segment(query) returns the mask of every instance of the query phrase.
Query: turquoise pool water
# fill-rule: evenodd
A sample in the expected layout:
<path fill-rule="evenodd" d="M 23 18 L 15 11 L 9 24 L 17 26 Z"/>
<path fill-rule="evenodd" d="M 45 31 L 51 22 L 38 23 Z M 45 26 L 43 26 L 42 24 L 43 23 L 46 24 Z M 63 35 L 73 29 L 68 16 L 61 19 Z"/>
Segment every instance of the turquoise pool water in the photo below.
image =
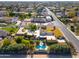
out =
<path fill-rule="evenodd" d="M 40 41 L 39 45 L 36 46 L 36 49 L 40 50 L 44 50 L 46 47 L 46 45 L 41 41 Z"/>
<path fill-rule="evenodd" d="M 40 45 L 36 46 L 37 49 L 41 49 L 41 50 L 46 48 L 46 46 L 44 45 L 41 46 Z"/>

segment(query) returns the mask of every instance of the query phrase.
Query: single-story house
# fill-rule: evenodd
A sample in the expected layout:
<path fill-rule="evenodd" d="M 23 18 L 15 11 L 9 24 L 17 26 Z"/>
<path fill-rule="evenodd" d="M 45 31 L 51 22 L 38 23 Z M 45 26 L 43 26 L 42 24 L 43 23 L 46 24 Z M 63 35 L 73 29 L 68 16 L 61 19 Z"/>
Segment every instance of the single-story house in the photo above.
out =
<path fill-rule="evenodd" d="M 48 16 L 49 17 L 43 18 L 45 17 L 41 18 L 34 18 L 30 21 L 33 23 L 45 23 L 53 21 L 52 20 L 52 18 Z"/>
<path fill-rule="evenodd" d="M 0 30 L 0 38 L 3 38 L 9 35 L 9 33 L 3 30 Z"/>
<path fill-rule="evenodd" d="M 16 22 L 18 18 L 8 17 L 0 17 L 0 21 L 2 22 L 11 23 L 12 22 Z"/>

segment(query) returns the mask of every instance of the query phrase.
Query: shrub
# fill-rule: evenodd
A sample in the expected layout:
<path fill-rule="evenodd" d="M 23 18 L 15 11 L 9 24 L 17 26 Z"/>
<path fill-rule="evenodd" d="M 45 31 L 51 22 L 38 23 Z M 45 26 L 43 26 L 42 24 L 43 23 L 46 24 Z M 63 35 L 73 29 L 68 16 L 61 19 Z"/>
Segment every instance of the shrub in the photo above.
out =
<path fill-rule="evenodd" d="M 10 45 L 10 40 L 6 38 L 3 40 L 3 47 L 6 46 Z"/>
<path fill-rule="evenodd" d="M 48 39 L 47 44 L 49 47 L 50 45 L 58 43 L 58 42 L 53 40 L 49 40 Z"/>
<path fill-rule="evenodd" d="M 36 40 L 36 44 L 39 45 L 40 41 L 41 40 Z"/>
<path fill-rule="evenodd" d="M 51 45 L 50 48 L 50 53 L 60 54 L 64 53 L 62 54 L 69 54 L 70 52 L 70 47 L 66 44 L 61 45 L 59 44 L 53 44 L 55 45 Z"/>
<path fill-rule="evenodd" d="M 30 44 L 34 44 L 35 40 L 30 40 Z"/>
<path fill-rule="evenodd" d="M 28 40 L 24 40 L 23 38 L 22 42 L 25 46 L 29 47 L 30 43 L 30 41 Z"/>
<path fill-rule="evenodd" d="M 21 43 L 23 38 L 24 37 L 19 36 L 21 37 L 16 37 L 15 41 L 18 43 Z"/>
<path fill-rule="evenodd" d="M 28 49 L 23 45 L 25 44 L 16 44 L 14 45 L 8 45 L 10 46 L 0 48 L 0 53 L 5 53 L 3 54 L 10 53 L 8 54 L 12 53 L 10 54 L 17 53 L 15 54 L 20 53 L 22 53 L 20 54 L 25 53 L 26 53 Z"/>

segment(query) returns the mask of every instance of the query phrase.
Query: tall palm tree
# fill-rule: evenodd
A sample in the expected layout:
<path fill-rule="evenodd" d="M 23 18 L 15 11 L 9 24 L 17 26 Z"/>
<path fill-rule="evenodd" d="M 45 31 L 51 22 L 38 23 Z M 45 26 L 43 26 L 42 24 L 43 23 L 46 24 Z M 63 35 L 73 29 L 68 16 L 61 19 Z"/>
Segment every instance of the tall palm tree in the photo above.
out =
<path fill-rule="evenodd" d="M 31 58 L 33 58 L 34 46 L 33 44 L 30 44 L 30 52 Z"/>

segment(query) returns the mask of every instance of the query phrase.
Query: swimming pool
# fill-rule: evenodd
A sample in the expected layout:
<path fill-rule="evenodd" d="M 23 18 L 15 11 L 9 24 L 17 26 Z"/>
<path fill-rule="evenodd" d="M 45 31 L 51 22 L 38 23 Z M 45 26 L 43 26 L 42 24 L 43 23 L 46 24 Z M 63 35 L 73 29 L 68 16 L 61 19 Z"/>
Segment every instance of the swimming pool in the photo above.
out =
<path fill-rule="evenodd" d="M 39 45 L 36 46 L 36 49 L 41 50 L 45 50 L 46 46 L 41 40 L 39 44 Z"/>
<path fill-rule="evenodd" d="M 41 46 L 39 45 L 35 47 L 38 48 L 36 49 L 42 50 L 46 48 L 46 46 L 44 45 Z"/>

